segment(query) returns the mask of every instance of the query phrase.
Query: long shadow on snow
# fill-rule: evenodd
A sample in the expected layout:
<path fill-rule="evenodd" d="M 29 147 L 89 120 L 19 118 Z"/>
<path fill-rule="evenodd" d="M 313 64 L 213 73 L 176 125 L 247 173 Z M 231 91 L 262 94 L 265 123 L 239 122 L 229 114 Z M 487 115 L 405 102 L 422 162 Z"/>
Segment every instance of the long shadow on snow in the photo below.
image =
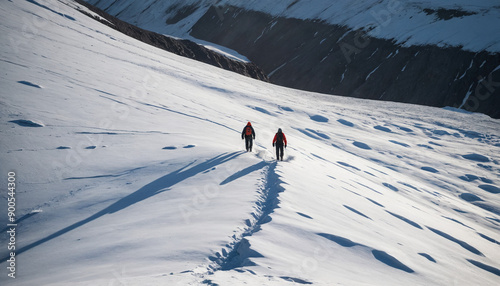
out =
<path fill-rule="evenodd" d="M 229 183 L 240 178 L 253 172 L 263 168 L 269 164 L 264 161 L 262 161 L 258 163 L 244 169 L 230 176 L 220 183 L 220 185 L 224 185 Z"/>
<path fill-rule="evenodd" d="M 321 236 L 338 244 L 344 247 L 350 248 L 351 247 L 360 247 L 365 248 L 370 250 L 375 259 L 391 267 L 404 271 L 408 273 L 414 273 L 414 270 L 413 270 L 407 266 L 391 255 L 384 251 L 378 250 L 362 244 L 354 242 L 349 239 L 331 234 L 325 233 L 317 233 L 317 235 Z"/>
<path fill-rule="evenodd" d="M 68 15 L 63 14 L 52 9 L 48 7 L 33 0 L 26 0 L 26 1 L 36 5 L 47 10 L 60 16 L 64 17 L 73 21 L 76 21 L 76 19 Z"/>
<path fill-rule="evenodd" d="M 20 218 L 15 220 L 15 224 L 19 224 L 23 221 L 39 213 L 40 212 L 32 212 L 27 214 L 26 214 Z M 4 233 L 10 229 L 10 226 L 8 226 L 0 230 L 0 233 Z"/>
<path fill-rule="evenodd" d="M 121 199 L 93 215 L 56 232 L 48 236 L 19 249 L 15 255 L 18 255 L 69 232 L 95 220 L 107 214 L 115 213 L 158 194 L 167 191 L 173 186 L 185 180 L 223 163 L 233 159 L 243 154 L 245 152 L 241 151 L 239 152 L 227 153 L 221 154 L 200 164 L 193 166 L 193 162 L 146 185 L 133 193 Z M 8 256 L 1 259 L 4 261 L 8 259 Z"/>
<path fill-rule="evenodd" d="M 277 164 L 276 162 L 271 163 L 263 162 L 245 169 L 247 171 L 257 168 L 261 168 L 267 165 L 269 168 L 267 172 L 266 184 L 262 190 L 261 197 L 258 203 L 259 211 L 254 216 L 255 220 L 249 224 L 245 231 L 240 238 L 235 240 L 232 245 L 228 245 L 229 249 L 229 253 L 223 250 L 221 256 L 220 254 L 215 257 L 210 257 L 210 259 L 218 265 L 212 270 L 229 270 L 244 266 L 254 265 L 249 259 L 253 257 L 262 257 L 261 254 L 251 249 L 251 245 L 246 237 L 250 236 L 257 232 L 261 229 L 261 226 L 271 221 L 271 217 L 270 216 L 279 205 L 279 193 L 283 192 L 284 188 L 280 185 L 281 181 L 275 171 Z M 230 177 L 230 178 L 234 176 L 239 177 L 238 173 Z"/>

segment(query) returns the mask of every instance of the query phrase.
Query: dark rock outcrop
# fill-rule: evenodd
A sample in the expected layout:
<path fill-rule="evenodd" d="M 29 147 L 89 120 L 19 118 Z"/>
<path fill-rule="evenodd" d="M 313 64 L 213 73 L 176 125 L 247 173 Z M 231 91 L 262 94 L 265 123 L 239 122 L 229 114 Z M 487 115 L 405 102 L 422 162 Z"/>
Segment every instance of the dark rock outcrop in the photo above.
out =
<path fill-rule="evenodd" d="M 193 26 L 191 36 L 231 48 L 246 56 L 264 70 L 274 83 L 299 89 L 361 98 L 386 100 L 440 107 L 448 106 L 459 107 L 472 111 L 485 113 L 495 118 L 500 118 L 500 70 L 494 70 L 500 63 L 500 55 L 486 52 L 467 52 L 458 47 L 419 46 L 403 47 L 390 40 L 370 37 L 362 31 L 353 31 L 346 27 L 328 24 L 321 21 L 276 17 L 260 12 L 250 11 L 235 7 L 216 7 L 212 6 L 198 22 Z M 439 11 L 426 11 L 439 15 Z"/>
<path fill-rule="evenodd" d="M 153 27 L 159 31 L 164 31 L 160 24 L 165 23 L 165 29 L 180 28 L 184 34 L 190 27 L 189 34 L 196 38 L 228 47 L 247 57 L 267 74 L 271 82 L 298 89 L 361 98 L 402 102 L 440 107 L 450 106 L 487 114 L 495 118 L 500 118 L 500 53 L 483 51 L 473 52 L 465 50 L 459 46 L 445 46 L 446 39 L 436 39 L 437 35 L 428 35 L 429 42 L 442 42 L 438 45 L 404 45 L 392 39 L 385 39 L 368 36 L 366 30 L 375 35 L 390 24 L 390 17 L 384 20 L 380 13 L 393 10 L 364 10 L 360 8 L 356 17 L 372 17 L 378 22 L 372 22 L 358 30 L 320 20 L 290 18 L 288 11 L 301 1 L 295 0 L 278 16 L 239 7 L 245 5 L 240 1 L 199 1 L 193 2 L 152 0 L 142 4 L 133 1 L 87 0 L 97 6 L 129 21 Z M 424 18 L 433 18 L 437 21 L 449 21 L 480 14 L 476 11 L 463 10 L 459 7 L 427 7 L 423 5 L 420 12 Z M 481 42 L 494 42 L 498 35 L 491 35 L 492 39 L 477 38 Z M 154 13 L 153 25 L 144 19 L 149 19 L 149 13 Z M 438 31 L 439 37 L 443 37 L 443 31 Z M 219 3 L 234 3 L 232 6 Z M 432 22 L 422 22 L 424 26 Z"/>
<path fill-rule="evenodd" d="M 264 81 L 269 81 L 268 77 L 258 66 L 253 63 L 247 63 L 233 60 L 188 40 L 179 40 L 146 30 L 140 28 L 123 21 L 81 0 L 76 1 L 86 7 L 103 18 L 95 18 L 91 15 L 83 11 L 79 11 L 120 32 L 143 42 L 164 50 L 174 53 L 178 55 L 199 61 L 247 76 Z"/>

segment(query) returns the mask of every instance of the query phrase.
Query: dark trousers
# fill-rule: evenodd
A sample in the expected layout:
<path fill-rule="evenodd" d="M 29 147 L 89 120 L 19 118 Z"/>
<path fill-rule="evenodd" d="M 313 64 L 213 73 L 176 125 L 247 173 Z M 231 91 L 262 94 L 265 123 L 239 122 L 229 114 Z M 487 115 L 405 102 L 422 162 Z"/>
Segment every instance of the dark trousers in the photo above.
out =
<path fill-rule="evenodd" d="M 245 135 L 245 143 L 247 152 L 251 152 L 252 150 L 253 143 L 253 139 L 251 135 L 249 136 Z"/>
<path fill-rule="evenodd" d="M 277 143 L 276 148 L 276 154 L 277 160 L 283 160 L 284 150 L 284 146 L 282 145 L 278 145 Z"/>

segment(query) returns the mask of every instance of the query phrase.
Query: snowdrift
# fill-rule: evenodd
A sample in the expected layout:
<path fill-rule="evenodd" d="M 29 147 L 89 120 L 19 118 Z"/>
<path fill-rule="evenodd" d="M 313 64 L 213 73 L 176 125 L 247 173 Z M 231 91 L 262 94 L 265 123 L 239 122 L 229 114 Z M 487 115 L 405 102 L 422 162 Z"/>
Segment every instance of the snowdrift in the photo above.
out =
<path fill-rule="evenodd" d="M 496 2 L 488 0 L 474 2 L 441 0 L 425 1 L 370 0 L 364 1 L 316 1 L 288 0 L 266 1 L 156 1 L 132 1 L 88 0 L 93 4 L 122 19 L 146 29 L 183 38 L 188 38 L 212 49 L 240 58 L 244 61 L 249 59 L 269 75 L 271 82 L 287 87 L 315 92 L 360 98 L 400 102 L 438 107 L 451 106 L 500 118 L 500 105 L 499 72 L 500 13 Z"/>
<path fill-rule="evenodd" d="M 462 47 L 464 50 L 477 52 L 486 51 L 493 53 L 500 52 L 500 12 L 497 1 L 491 0 L 483 0 L 471 2 L 466 0 L 436 0 L 426 1 L 370 0 L 353 2 L 349 0 L 339 0 L 335 1 L 323 0 L 310 1 L 302 0 L 284 0 L 268 1 L 252 0 L 244 1 L 224 0 L 220 1 L 206 0 L 183 0 L 165 1 L 153 0 L 140 2 L 128 0 L 117 1 L 109 0 L 88 0 L 87 2 L 123 19 L 146 29 L 182 37 L 186 37 L 192 27 L 212 5 L 220 7 L 219 16 L 224 17 L 226 7 L 233 7 L 262 12 L 277 17 L 324 21 L 329 24 L 345 26 L 355 30 L 368 28 L 368 36 L 392 40 L 407 47 L 415 45 L 430 45 Z"/>
<path fill-rule="evenodd" d="M 7 190 L 1 194 L 2 214 L 0 281 L 2 285 L 429 285 L 497 285 L 500 275 L 499 122 L 484 115 L 428 107 L 327 96 L 275 86 L 162 51 L 127 37 L 73 9 L 85 9 L 71 1 L 6 1 L 1 8 L 0 40 L 1 86 L 0 100 L 1 164 L 2 183 L 6 188 L 9 172 L 16 172 L 15 249 L 7 251 L 10 240 L 7 211 Z M 271 141 L 277 129 L 281 127 L 289 140 L 284 162 L 275 162 Z M 245 153 L 241 132 L 247 121 L 251 121 L 257 134 L 253 153 Z M 15 280 L 9 274 L 11 252 L 15 254 Z"/>

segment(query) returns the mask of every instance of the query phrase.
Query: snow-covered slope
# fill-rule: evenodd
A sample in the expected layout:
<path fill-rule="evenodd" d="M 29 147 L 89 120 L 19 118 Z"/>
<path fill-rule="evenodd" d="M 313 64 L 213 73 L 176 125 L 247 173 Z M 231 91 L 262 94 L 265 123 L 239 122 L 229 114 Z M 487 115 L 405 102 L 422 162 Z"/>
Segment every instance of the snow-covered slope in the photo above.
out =
<path fill-rule="evenodd" d="M 418 106 L 351 99 L 304 92 L 271 85 L 164 52 L 124 36 L 72 9 L 77 5 L 70 0 L 5 1 L 0 8 L 0 63 L 2 72 L 0 78 L 0 172 L 2 176 L 1 225 L 0 285 L 450 285 L 498 285 L 500 273 L 500 189 L 499 122 L 484 115 Z M 7 211 L 7 172 L 16 172 L 15 279 L 9 277 L 7 246 L 10 240 Z M 284 162 L 274 162 L 271 141 L 277 129 L 282 128 L 289 140 Z M 252 122 L 257 134 L 254 152 L 244 153 L 240 132 L 248 120 Z"/>
<path fill-rule="evenodd" d="M 119 18 L 149 30 L 190 39 L 208 47 L 213 43 L 233 50 L 223 49 L 225 54 L 232 54 L 236 58 L 246 57 L 266 73 L 271 82 L 287 87 L 316 92 L 360 98 L 410 103 L 437 107 L 454 106 L 473 112 L 480 112 L 496 118 L 500 118 L 500 90 L 494 84 L 500 80 L 498 72 L 500 33 L 500 12 L 496 1 L 475 1 L 471 4 L 464 1 L 397 1 L 393 0 L 331 1 L 280 0 L 272 1 L 236 1 L 232 0 L 214 1 L 171 1 L 88 0 L 93 4 Z M 490 83 L 484 86 L 483 78 L 487 78 Z M 488 92 L 484 94 L 485 86 Z"/>
<path fill-rule="evenodd" d="M 206 0 L 179 0 L 165 1 L 151 0 L 147 1 L 115 0 L 88 0 L 87 2 L 100 7 L 124 20 L 157 32 L 186 37 L 190 29 L 207 10 L 212 5 L 222 7 L 228 5 L 266 13 L 278 17 L 321 20 L 331 24 L 346 26 L 355 30 L 360 29 L 366 30 L 370 36 L 394 40 L 398 44 L 406 46 L 431 44 L 443 47 L 450 46 L 460 46 L 467 50 L 477 52 L 481 51 L 500 52 L 500 9 L 496 0 L 469 1 L 465 0 L 430 0 L 426 1 L 370 0 L 361 1 L 343 0 L 332 1 L 328 0 L 309 1 L 305 0 L 280 0 L 270 1 L 252 0 L 244 1 L 224 0 L 220 1 Z M 170 19 L 175 19 L 180 7 L 184 7 L 181 12 L 186 17 L 172 25 L 164 24 Z M 221 7 L 220 16 L 224 17 L 225 12 Z"/>

